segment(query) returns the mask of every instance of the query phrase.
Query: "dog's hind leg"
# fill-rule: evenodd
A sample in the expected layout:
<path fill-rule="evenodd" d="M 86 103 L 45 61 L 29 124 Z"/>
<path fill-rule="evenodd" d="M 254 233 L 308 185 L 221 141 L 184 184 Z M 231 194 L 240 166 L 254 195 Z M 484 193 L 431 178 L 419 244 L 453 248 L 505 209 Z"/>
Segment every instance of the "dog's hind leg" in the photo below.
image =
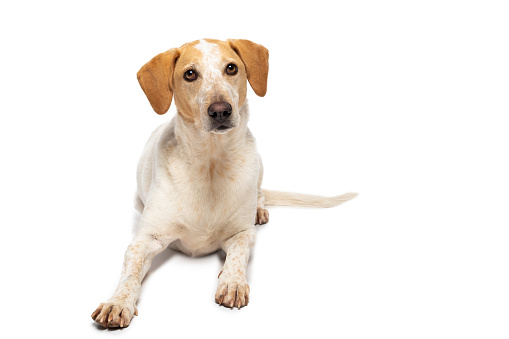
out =
<path fill-rule="evenodd" d="M 255 224 L 263 224 L 267 223 L 269 219 L 269 215 L 268 211 L 264 208 L 265 206 L 265 197 L 261 187 L 263 179 L 263 164 L 260 156 L 259 155 L 260 169 L 259 171 L 258 186 L 257 208 L 255 220 Z"/>

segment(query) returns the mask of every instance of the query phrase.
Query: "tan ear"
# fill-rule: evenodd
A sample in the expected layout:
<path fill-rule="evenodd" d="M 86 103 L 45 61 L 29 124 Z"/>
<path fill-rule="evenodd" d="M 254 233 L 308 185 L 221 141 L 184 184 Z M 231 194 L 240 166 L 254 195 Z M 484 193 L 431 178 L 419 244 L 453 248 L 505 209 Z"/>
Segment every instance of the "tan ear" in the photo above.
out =
<path fill-rule="evenodd" d="M 267 49 L 263 46 L 252 42 L 248 40 L 238 39 L 227 39 L 230 45 L 241 58 L 246 68 L 248 81 L 256 94 L 262 97 L 266 94 L 267 88 L 268 69 L 269 67 L 268 62 L 269 54 Z"/>
<path fill-rule="evenodd" d="M 159 114 L 163 114 L 167 112 L 172 102 L 173 90 L 172 80 L 176 61 L 179 55 L 179 50 L 175 48 L 169 50 L 154 57 L 139 70 L 137 76 L 139 83 L 155 112 Z"/>

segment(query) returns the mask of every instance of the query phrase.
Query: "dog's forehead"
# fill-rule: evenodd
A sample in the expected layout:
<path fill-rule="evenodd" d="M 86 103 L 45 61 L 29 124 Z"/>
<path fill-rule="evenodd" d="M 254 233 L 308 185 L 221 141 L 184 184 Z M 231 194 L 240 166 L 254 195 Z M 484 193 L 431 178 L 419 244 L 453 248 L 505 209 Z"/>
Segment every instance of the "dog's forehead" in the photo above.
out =
<path fill-rule="evenodd" d="M 203 39 L 193 46 L 196 50 L 198 50 L 203 55 L 201 56 L 207 57 L 218 56 L 220 53 L 218 44 L 214 42 L 209 42 Z"/>
<path fill-rule="evenodd" d="M 188 62 L 201 62 L 205 61 L 212 62 L 219 62 L 226 58 L 236 59 L 239 57 L 231 47 L 228 42 L 210 39 L 203 39 L 188 43 L 180 47 L 181 53 L 181 58 L 186 60 Z"/>

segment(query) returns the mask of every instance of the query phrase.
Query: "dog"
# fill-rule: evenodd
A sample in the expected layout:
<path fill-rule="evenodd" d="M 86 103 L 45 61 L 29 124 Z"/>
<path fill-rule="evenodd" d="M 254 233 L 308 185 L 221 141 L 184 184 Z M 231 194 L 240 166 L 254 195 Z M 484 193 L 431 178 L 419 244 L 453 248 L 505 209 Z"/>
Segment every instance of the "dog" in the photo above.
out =
<path fill-rule="evenodd" d="M 126 252 L 120 282 L 112 297 L 93 312 L 92 319 L 105 328 L 128 327 L 134 314 L 138 315 L 136 304 L 143 279 L 149 269 L 153 258 L 168 247 L 178 250 L 190 256 L 202 256 L 222 249 L 226 254 L 224 265 L 218 277 L 218 287 L 214 300 L 221 306 L 241 308 L 249 303 L 249 287 L 246 276 L 249 255 L 255 241 L 255 225 L 268 223 L 269 214 L 264 206 L 332 207 L 354 198 L 357 194 L 349 193 L 334 197 L 326 197 L 262 190 L 263 166 L 255 144 L 255 140 L 248 127 L 247 81 L 258 96 L 263 97 L 267 92 L 268 64 L 268 49 L 249 40 L 231 39 L 224 41 L 204 39 L 188 43 L 155 56 L 138 71 L 137 78 L 154 111 L 159 114 L 167 113 L 173 99 L 178 112 L 173 119 L 157 128 L 147 142 L 137 168 L 137 192 L 135 206 L 141 214 L 138 230 Z"/>

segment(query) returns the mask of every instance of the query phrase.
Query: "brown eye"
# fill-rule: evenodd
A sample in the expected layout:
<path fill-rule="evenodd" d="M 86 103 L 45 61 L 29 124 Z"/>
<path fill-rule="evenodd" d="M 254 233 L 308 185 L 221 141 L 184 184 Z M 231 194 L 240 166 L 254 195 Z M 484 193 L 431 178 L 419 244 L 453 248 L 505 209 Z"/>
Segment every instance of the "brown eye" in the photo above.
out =
<path fill-rule="evenodd" d="M 184 79 L 189 82 L 196 80 L 197 76 L 197 73 L 193 70 L 189 70 L 184 73 Z"/>
<path fill-rule="evenodd" d="M 233 75 L 237 74 L 238 71 L 238 67 L 234 64 L 231 63 L 227 65 L 226 69 L 226 73 L 229 75 Z"/>

